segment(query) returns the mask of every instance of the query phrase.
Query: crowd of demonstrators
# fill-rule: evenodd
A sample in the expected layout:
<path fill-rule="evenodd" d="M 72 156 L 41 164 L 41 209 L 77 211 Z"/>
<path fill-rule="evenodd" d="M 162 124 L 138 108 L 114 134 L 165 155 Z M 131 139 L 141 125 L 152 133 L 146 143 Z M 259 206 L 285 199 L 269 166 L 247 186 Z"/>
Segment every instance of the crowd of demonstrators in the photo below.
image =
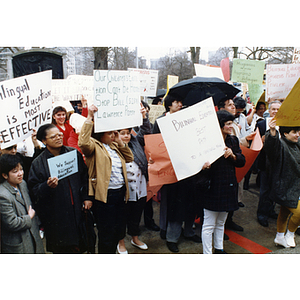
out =
<path fill-rule="evenodd" d="M 251 112 L 246 112 L 246 102 L 241 96 L 218 102 L 217 116 L 226 147 L 222 156 L 212 164 L 206 162 L 198 174 L 171 184 L 164 184 L 159 192 L 159 227 L 154 223 L 152 201 L 147 201 L 148 163 L 153 163 L 151 158 L 147 161 L 144 149 L 145 144 L 144 135 L 161 133 L 156 120 L 152 126 L 148 118 L 149 106 L 146 102 L 141 102 L 142 125 L 137 127 L 98 133 L 93 132 L 93 119 L 98 107 L 92 105 L 88 107 L 84 97 L 77 112 L 85 117 L 83 125 L 78 127 L 70 125 L 68 111 L 62 106 L 53 108 L 53 122 L 42 126 L 31 135 L 34 151 L 33 157 L 26 157 L 17 151 L 17 144 L 2 150 L 0 154 L 0 188 L 1 232 L 2 253 L 44 253 L 43 243 L 39 232 L 39 226 L 43 226 L 45 231 L 46 251 L 54 253 L 96 253 L 96 231 L 98 235 L 98 253 L 123 254 L 130 252 L 125 245 L 126 232 L 131 236 L 130 243 L 141 250 L 148 250 L 147 241 L 139 240 L 141 215 L 144 211 L 144 224 L 149 230 L 160 231 L 160 237 L 165 240 L 167 248 L 172 252 L 179 252 L 178 244 L 180 236 L 197 243 L 203 242 L 203 253 L 226 253 L 223 246 L 224 227 L 238 232 L 245 229 L 233 221 L 233 212 L 244 206 L 243 201 L 243 183 L 237 183 L 235 168 L 244 166 L 245 162 L 240 146 L 249 147 L 258 128 L 264 144 L 254 164 L 245 177 L 244 186 L 249 186 L 249 178 L 254 168 L 258 174 L 257 179 L 260 189 L 260 193 L 257 211 L 257 221 L 263 226 L 268 226 L 268 218 L 277 218 L 277 233 L 273 243 L 285 247 L 295 247 L 295 232 L 300 225 L 299 194 L 299 185 L 300 171 L 298 167 L 300 160 L 300 127 L 277 127 L 274 118 L 281 105 L 281 101 L 270 101 L 268 108 L 268 118 L 264 116 L 266 104 L 262 102 L 252 105 Z M 60 180 L 56 177 L 51 177 L 47 159 L 76 150 L 78 172 Z M 162 100 L 166 111 L 160 118 L 180 111 L 183 107 L 183 99 L 168 95 Z M 200 217 L 201 236 L 195 235 L 194 224 L 196 217 Z M 281 206 L 278 217 L 275 212 L 275 203 Z"/>

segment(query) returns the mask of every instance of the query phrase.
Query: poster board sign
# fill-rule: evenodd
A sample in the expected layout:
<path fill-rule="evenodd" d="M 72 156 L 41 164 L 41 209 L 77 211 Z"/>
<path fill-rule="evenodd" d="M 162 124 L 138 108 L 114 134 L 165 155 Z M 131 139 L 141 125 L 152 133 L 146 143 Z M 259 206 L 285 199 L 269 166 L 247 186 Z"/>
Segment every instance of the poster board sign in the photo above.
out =
<path fill-rule="evenodd" d="M 286 98 L 289 93 L 290 92 L 300 76 L 300 64 L 267 64 L 266 81 L 266 99 L 282 99 Z"/>
<path fill-rule="evenodd" d="M 93 104 L 94 89 L 93 91 L 94 80 L 94 76 L 76 75 L 71 75 L 64 79 L 52 79 L 52 102 L 63 101 L 81 101 L 83 95 L 88 102 L 88 104 Z"/>
<path fill-rule="evenodd" d="M 142 115 L 140 112 L 140 85 L 139 74 L 135 72 L 127 71 L 101 70 L 94 70 L 94 103 L 98 110 L 94 116 L 94 126 L 95 132 L 102 132 L 134 127 L 142 125 Z"/>
<path fill-rule="evenodd" d="M 51 93 L 52 71 L 50 70 L 20 77 L 0 82 L 0 137 L 3 141 L 1 145 L 2 149 L 9 147 L 22 141 L 32 135 L 32 129 L 36 129 L 46 123 L 51 123 L 52 117 L 52 100 Z"/>
<path fill-rule="evenodd" d="M 223 72 L 222 71 L 221 67 L 212 67 L 199 64 L 194 64 L 194 65 L 196 76 L 203 77 L 216 77 L 221 79 L 224 80 Z"/>
<path fill-rule="evenodd" d="M 286 98 L 283 102 L 275 116 L 276 120 L 276 125 L 279 126 L 300 126 L 300 77 Z"/>
<path fill-rule="evenodd" d="M 300 63 L 300 47 L 294 47 L 294 51 L 292 59 L 292 63 Z"/>
<path fill-rule="evenodd" d="M 236 168 L 236 174 L 237 182 L 241 182 L 247 173 L 250 169 L 258 155 L 261 150 L 263 146 L 262 140 L 259 131 L 257 127 L 256 132 L 256 133 L 252 141 L 250 148 L 245 147 L 241 145 L 240 146 L 242 153 L 245 157 L 246 162 L 243 168 Z"/>
<path fill-rule="evenodd" d="M 146 97 L 156 97 L 158 78 L 158 70 L 142 69 L 128 68 L 129 71 L 135 72 L 139 74 L 140 82 L 140 95 Z"/>
<path fill-rule="evenodd" d="M 229 57 L 222 59 L 220 63 L 220 66 L 222 70 L 224 78 L 225 81 L 228 82 L 230 81 L 230 64 Z"/>
<path fill-rule="evenodd" d="M 213 163 L 217 159 L 224 154 L 224 150 L 225 146 L 224 141 L 216 114 L 212 98 L 211 97 L 207 99 L 189 107 L 172 114 L 166 115 L 165 117 L 157 119 L 158 124 L 178 181 L 196 174 L 201 170 L 205 162 Z"/>
<path fill-rule="evenodd" d="M 57 177 L 59 181 L 60 180 L 78 172 L 77 150 L 74 150 L 69 152 L 47 159 L 47 161 L 51 177 Z"/>
<path fill-rule="evenodd" d="M 261 84 L 248 84 L 248 90 L 250 99 L 252 103 L 256 106 L 257 103 L 264 91 L 263 85 Z"/>
<path fill-rule="evenodd" d="M 236 82 L 258 84 L 262 84 L 263 80 L 264 70 L 265 66 L 265 62 L 263 61 L 252 60 L 240 59 L 233 59 L 233 63 L 231 79 L 232 82 Z"/>
<path fill-rule="evenodd" d="M 152 124 L 154 124 L 155 121 L 157 117 L 161 116 L 166 110 L 165 109 L 164 105 L 154 105 L 150 104 L 149 106 L 150 108 L 149 115 L 149 119 Z"/>
<path fill-rule="evenodd" d="M 178 181 L 173 168 L 168 152 L 161 134 L 154 134 L 150 135 L 144 135 L 145 143 L 145 153 L 149 162 L 149 157 L 154 162 L 148 165 L 149 182 L 149 186 L 153 187 L 154 186 L 161 186 L 167 184 L 173 183 Z"/>

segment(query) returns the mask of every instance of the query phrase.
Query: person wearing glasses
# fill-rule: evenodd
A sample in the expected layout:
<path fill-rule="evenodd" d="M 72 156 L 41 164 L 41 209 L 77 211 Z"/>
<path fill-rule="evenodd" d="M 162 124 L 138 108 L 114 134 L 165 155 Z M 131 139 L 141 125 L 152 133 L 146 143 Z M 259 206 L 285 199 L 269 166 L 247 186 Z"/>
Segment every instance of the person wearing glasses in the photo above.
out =
<path fill-rule="evenodd" d="M 79 151 L 73 148 L 69 147 L 63 145 L 63 135 L 54 124 L 44 124 L 38 130 L 37 137 L 46 147 L 44 151 L 33 161 L 29 172 L 28 185 L 35 204 L 37 213 L 45 229 L 46 247 L 48 252 L 59 253 L 84 253 L 87 249 L 86 229 L 84 226 L 82 210 L 83 208 L 87 210 L 91 208 L 92 202 L 87 200 L 87 168 Z M 57 177 L 51 177 L 47 160 L 54 157 L 70 152 L 71 151 L 76 151 L 78 168 L 78 172 L 59 180 Z"/>

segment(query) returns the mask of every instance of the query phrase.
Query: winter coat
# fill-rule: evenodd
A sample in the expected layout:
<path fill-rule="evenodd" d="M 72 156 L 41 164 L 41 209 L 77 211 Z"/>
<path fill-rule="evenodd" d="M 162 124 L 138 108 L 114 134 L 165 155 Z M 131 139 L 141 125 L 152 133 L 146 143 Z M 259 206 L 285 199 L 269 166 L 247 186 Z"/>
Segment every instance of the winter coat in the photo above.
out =
<path fill-rule="evenodd" d="M 225 145 L 230 148 L 236 156 L 236 160 L 229 158 L 225 159 L 223 155 L 211 165 L 209 172 L 210 182 L 208 189 L 204 192 L 205 194 L 203 197 L 203 207 L 209 210 L 216 211 L 224 211 L 228 212 L 236 210 L 239 208 L 238 203 L 238 185 L 236 177 L 235 168 L 238 167 L 243 167 L 245 164 L 245 158 L 241 151 L 238 138 L 232 135 L 228 135 L 225 139 Z"/>
<path fill-rule="evenodd" d="M 29 173 L 28 184 L 29 189 L 36 204 L 36 208 L 39 217 L 45 229 L 45 233 L 47 246 L 47 250 L 53 252 L 59 247 L 72 246 L 79 246 L 84 252 L 83 245 L 85 242 L 85 230 L 83 224 L 82 206 L 83 201 L 87 199 L 87 168 L 83 160 L 81 153 L 74 148 L 62 146 L 60 155 L 72 151 L 76 151 L 78 163 L 78 172 L 62 179 L 60 179 L 56 188 L 51 188 L 47 185 L 47 181 L 50 175 L 47 159 L 54 157 L 47 148 L 32 162 L 31 168 Z"/>
<path fill-rule="evenodd" d="M 300 195 L 300 142 L 295 143 L 288 140 L 284 137 L 279 138 L 279 134 L 276 130 L 276 136 L 272 136 L 268 130 L 265 136 L 265 141 L 264 148 L 267 155 L 267 168 L 269 168 L 271 177 L 271 189 L 269 197 L 275 202 L 286 207 L 295 208 L 297 207 Z"/>
<path fill-rule="evenodd" d="M 38 254 L 44 253 L 44 249 L 42 241 L 39 235 L 39 228 L 36 214 L 32 219 L 31 219 L 28 213 L 29 206 L 32 205 L 26 182 L 23 180 L 19 185 L 19 189 L 22 196 L 6 181 L 0 184 L 0 196 L 1 226 L 1 235 L 2 253 L 27 254 L 40 253 Z"/>
<path fill-rule="evenodd" d="M 141 170 L 147 181 L 148 181 L 148 163 L 144 150 L 145 143 L 144 139 L 144 135 L 152 133 L 151 128 L 151 124 L 148 118 L 144 119 L 143 120 L 143 124 L 139 128 L 139 130 L 136 136 L 135 136 L 131 134 L 131 139 L 128 145 L 132 152 L 134 156 L 134 160 Z"/>
<path fill-rule="evenodd" d="M 104 145 L 99 141 L 91 137 L 91 135 L 93 128 L 93 122 L 85 121 L 82 127 L 79 137 L 78 144 L 82 151 L 85 156 L 87 166 L 88 166 L 89 183 L 88 188 L 88 193 L 90 197 L 94 197 L 95 200 L 101 201 L 105 203 L 107 202 L 107 195 L 110 179 L 112 167 L 112 161 L 110 156 Z M 117 143 L 111 143 L 110 148 L 116 151 L 121 160 L 122 165 L 122 169 L 126 187 L 126 200 L 128 200 L 129 196 L 128 182 L 127 178 L 126 163 L 133 161 L 133 156 L 132 152 L 126 143 L 124 147 L 118 147 Z"/>

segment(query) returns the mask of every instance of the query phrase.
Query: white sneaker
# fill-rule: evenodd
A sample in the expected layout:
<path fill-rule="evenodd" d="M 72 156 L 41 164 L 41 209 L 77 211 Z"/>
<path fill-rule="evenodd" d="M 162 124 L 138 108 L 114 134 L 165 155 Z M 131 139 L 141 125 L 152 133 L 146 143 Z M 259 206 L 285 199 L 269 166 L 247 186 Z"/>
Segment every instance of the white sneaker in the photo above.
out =
<path fill-rule="evenodd" d="M 282 246 L 286 248 L 290 248 L 290 247 L 287 242 L 285 236 L 281 237 L 277 237 L 277 235 L 274 240 L 275 245 L 278 246 L 278 245 Z"/>
<path fill-rule="evenodd" d="M 295 234 L 291 232 L 287 232 L 285 236 L 286 241 L 289 246 L 294 248 L 295 246 L 296 248 L 295 239 Z"/>

